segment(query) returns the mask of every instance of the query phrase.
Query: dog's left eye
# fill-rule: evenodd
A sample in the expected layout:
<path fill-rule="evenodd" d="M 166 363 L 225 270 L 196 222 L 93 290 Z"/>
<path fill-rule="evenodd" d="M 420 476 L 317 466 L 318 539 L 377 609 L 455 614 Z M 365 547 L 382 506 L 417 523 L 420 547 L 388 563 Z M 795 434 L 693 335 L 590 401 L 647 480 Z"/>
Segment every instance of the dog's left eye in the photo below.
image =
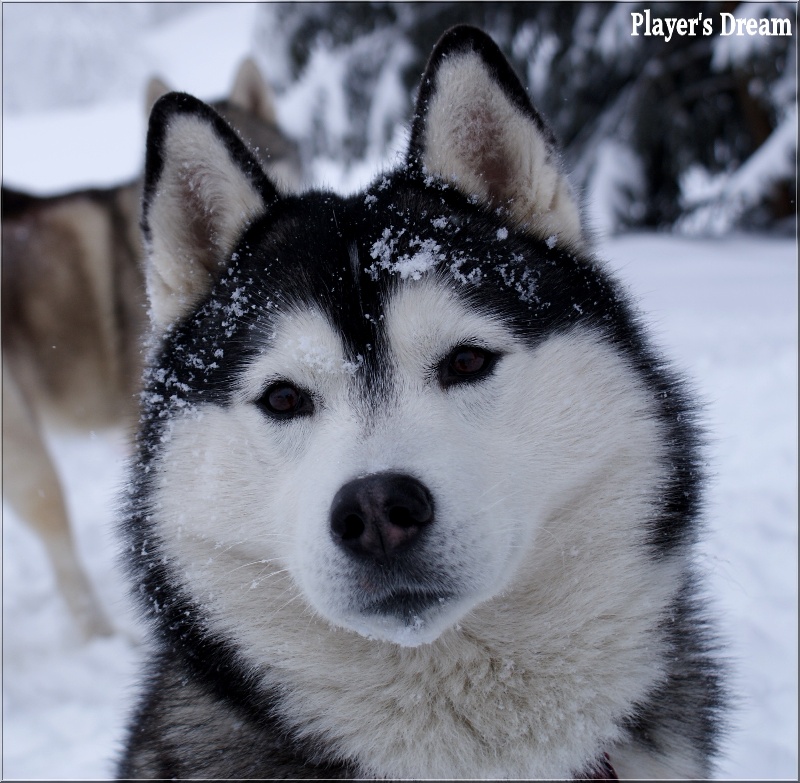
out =
<path fill-rule="evenodd" d="M 446 387 L 459 383 L 476 381 L 488 375 L 496 362 L 498 355 L 486 349 L 469 345 L 456 347 L 439 365 L 439 379 L 441 384 Z"/>
<path fill-rule="evenodd" d="M 313 412 L 313 404 L 309 395 L 294 385 L 285 381 L 279 381 L 269 386 L 256 404 L 273 418 L 284 419 L 302 415 L 308 415 Z"/>

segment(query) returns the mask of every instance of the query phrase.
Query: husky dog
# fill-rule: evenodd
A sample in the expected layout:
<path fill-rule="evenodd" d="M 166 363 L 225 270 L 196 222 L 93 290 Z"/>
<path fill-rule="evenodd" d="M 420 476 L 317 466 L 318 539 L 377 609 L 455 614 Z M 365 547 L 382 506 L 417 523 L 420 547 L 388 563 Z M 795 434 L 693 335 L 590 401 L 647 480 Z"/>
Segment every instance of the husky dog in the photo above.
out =
<path fill-rule="evenodd" d="M 53 566 L 59 588 L 85 636 L 111 630 L 82 570 L 72 540 L 61 486 L 43 436 L 44 419 L 89 430 L 134 421 L 137 392 L 142 370 L 141 337 L 146 327 L 143 257 L 139 227 L 140 181 L 114 188 L 86 190 L 42 199 L 2 188 L 3 490 L 6 499 L 41 537 Z M 297 148 L 278 129 L 270 89 L 250 59 L 242 63 L 229 98 L 214 105 L 260 152 L 262 162 L 276 180 L 292 188 L 300 187 L 301 173 Z M 148 88 L 148 107 L 169 88 L 155 78 Z"/>
<path fill-rule="evenodd" d="M 283 196 L 237 137 L 209 107 L 185 94 L 169 94 L 156 104 L 149 128 L 143 214 L 152 338 L 124 528 L 130 577 L 153 629 L 153 648 L 118 772 L 121 777 L 274 778 L 498 778 L 703 777 L 712 769 L 724 699 L 713 635 L 704 618 L 692 561 L 703 483 L 694 411 L 680 382 L 648 342 L 625 292 L 591 253 L 552 135 L 496 45 L 478 29 L 457 26 L 439 40 L 422 79 L 405 164 L 349 198 L 319 191 Z"/>

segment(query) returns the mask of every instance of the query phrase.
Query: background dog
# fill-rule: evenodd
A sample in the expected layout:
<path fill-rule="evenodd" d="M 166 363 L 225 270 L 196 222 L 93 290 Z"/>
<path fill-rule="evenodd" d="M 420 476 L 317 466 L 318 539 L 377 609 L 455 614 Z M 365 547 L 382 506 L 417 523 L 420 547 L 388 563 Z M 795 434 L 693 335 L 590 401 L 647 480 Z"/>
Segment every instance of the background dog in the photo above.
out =
<path fill-rule="evenodd" d="M 59 589 L 84 635 L 109 632 L 109 625 L 80 564 L 71 535 L 63 491 L 43 433 L 47 424 L 91 430 L 134 423 L 142 368 L 142 338 L 147 321 L 139 221 L 140 181 L 108 189 L 90 189 L 44 198 L 2 188 L 3 494 L 5 499 L 39 535 L 51 560 Z M 278 127 L 272 93 L 251 59 L 241 64 L 229 97 L 213 105 L 251 146 L 261 163 L 282 187 L 296 190 L 302 182 L 302 169 L 296 145 Z M 147 89 L 147 109 L 170 88 L 154 78 Z"/>

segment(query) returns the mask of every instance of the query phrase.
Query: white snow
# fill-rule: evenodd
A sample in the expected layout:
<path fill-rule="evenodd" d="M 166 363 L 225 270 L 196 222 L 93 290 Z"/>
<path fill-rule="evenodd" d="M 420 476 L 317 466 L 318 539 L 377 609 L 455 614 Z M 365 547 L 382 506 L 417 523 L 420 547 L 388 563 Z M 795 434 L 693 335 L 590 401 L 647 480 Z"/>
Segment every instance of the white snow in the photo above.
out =
<path fill-rule="evenodd" d="M 3 118 L 3 183 L 38 195 L 48 195 L 81 187 L 111 187 L 138 177 L 144 163 L 144 143 L 146 128 L 144 92 L 139 103 L 132 100 L 106 105 L 95 105 L 81 109 L 60 109 L 57 114 L 44 112 Z"/>
<path fill-rule="evenodd" d="M 708 456 L 713 475 L 708 504 L 709 529 L 700 560 L 709 573 L 711 601 L 729 644 L 738 707 L 720 778 L 796 779 L 797 773 L 797 247 L 793 241 L 760 236 L 724 236 L 713 240 L 637 234 L 605 241 L 602 253 L 629 283 L 655 328 L 658 341 L 688 376 L 707 404 L 705 415 L 712 438 Z M 119 545 L 114 532 L 115 500 L 125 480 L 121 465 L 128 450 L 120 433 L 93 436 L 57 435 L 51 441 L 67 492 L 81 555 L 119 634 L 83 645 L 76 640 L 37 538 L 4 506 L 3 533 L 3 778 L 95 778 L 111 777 L 134 693 L 141 646 L 116 558 Z M 144 125 L 142 82 L 137 93 L 85 107 L 4 116 L 3 157 L 5 182 L 39 192 L 122 181 L 139 173 Z M 150 58 L 147 70 L 203 97 L 217 97 L 228 89 L 239 57 L 249 52 L 252 33 L 248 6 L 212 4 L 147 34 L 134 50 Z M 313 173 L 348 191 L 375 171 L 374 152 L 371 164 L 346 172 L 334 161 L 316 161 Z M 293 132 L 305 132 L 303 117 L 292 119 L 295 98 L 288 92 L 279 100 L 279 112 Z M 322 85 L 337 72 L 319 65 L 314 77 Z M 413 274 L 435 249 L 425 249 L 406 271 Z M 321 93 L 302 83 L 306 96 L 337 93 Z M 7 66 L 3 72 L 4 85 L 15 76 Z M 46 46 L 47 41 L 33 38 L 31 46 Z M 4 39 L 14 33 L 6 22 Z M 262 64 L 273 55 L 261 52 Z"/>
<path fill-rule="evenodd" d="M 688 169 L 681 181 L 681 198 L 684 206 L 696 208 L 681 220 L 680 229 L 687 233 L 723 234 L 730 231 L 735 222 L 746 209 L 758 204 L 762 194 L 769 191 L 770 186 L 790 177 L 796 165 L 797 129 L 797 107 L 793 106 L 757 151 L 733 173 L 726 172 L 713 176 L 704 168 L 697 166 Z"/>
<path fill-rule="evenodd" d="M 702 564 L 711 575 L 711 593 L 729 643 L 738 709 L 720 777 L 731 779 L 797 779 L 797 754 L 797 249 L 794 241 L 745 236 L 708 240 L 641 235 L 614 239 L 604 251 L 638 295 L 663 344 L 706 401 L 706 419 L 712 440 L 709 453 L 712 476 L 708 507 L 709 535 L 703 546 Z"/>
<path fill-rule="evenodd" d="M 212 5 L 152 30 L 144 30 L 138 38 L 131 32 L 136 60 L 128 67 L 140 78 L 111 101 L 86 107 L 59 109 L 57 114 L 39 111 L 32 113 L 5 112 L 3 119 L 3 175 L 5 183 L 39 194 L 47 194 L 73 188 L 93 186 L 108 187 L 137 177 L 143 165 L 146 122 L 146 85 L 150 76 L 158 76 L 174 89 L 189 92 L 207 100 L 217 99 L 230 91 L 238 64 L 250 51 L 256 4 Z M 16 28 L 4 27 L 4 49 L 7 42 L 12 46 Z M 12 79 L 4 58 L 4 84 Z M 50 31 L 54 41 L 58 39 L 56 31 Z M 39 79 L 30 88 L 38 90 Z M 37 41 L 43 48 L 49 42 Z M 44 58 L 44 52 L 33 52 Z M 75 78 L 84 78 L 81 71 Z"/>
<path fill-rule="evenodd" d="M 229 93 L 239 63 L 246 55 L 254 56 L 266 77 L 284 78 L 281 46 L 255 49 L 254 36 L 259 25 L 269 24 L 270 6 L 240 3 L 209 3 L 197 10 L 156 28 L 130 31 L 136 44 L 126 58 L 127 70 L 116 78 L 126 86 L 106 102 L 44 111 L 32 100 L 33 111 L 7 110 L 3 117 L 3 183 L 42 196 L 82 187 L 109 187 L 137 177 L 143 165 L 146 128 L 145 95 L 149 77 L 158 76 L 173 89 L 188 92 L 206 100 L 215 100 Z M 312 181 L 349 193 L 367 185 L 377 172 L 397 162 L 408 138 L 405 128 L 397 127 L 386 150 L 378 140 L 382 131 L 381 116 L 404 117 L 411 103 L 395 70 L 403 66 L 411 53 L 398 41 L 379 77 L 380 100 L 372 106 L 369 124 L 374 139 L 362 158 L 349 167 L 332 158 L 321 156 L 308 163 Z M 320 105 L 327 135 L 339 144 L 350 125 L 343 88 L 344 64 L 338 51 L 316 50 L 301 77 L 288 88 L 275 94 L 278 118 L 286 134 L 299 140 L 311 134 Z M 4 86 L 14 69 L 7 62 L 15 54 L 25 62 L 30 58 L 18 48 L 4 54 Z M 17 29 L 5 24 L 4 43 L 13 41 Z M 42 59 L 49 39 L 37 39 L 30 44 L 39 46 Z M 45 78 L 46 71 L 35 69 L 26 78 L 30 80 Z M 57 37 L 57 30 L 47 27 L 50 36 Z"/>
<path fill-rule="evenodd" d="M 153 31 L 147 36 L 144 45 L 151 58 L 153 72 L 178 89 L 197 95 L 219 97 L 230 89 L 233 75 L 243 56 L 251 47 L 259 5 L 252 3 L 211 3 L 198 12 L 177 19 Z M 259 62 L 272 62 L 268 52 L 259 52 Z"/>
<path fill-rule="evenodd" d="M 381 269 L 386 270 L 393 274 L 399 274 L 400 278 L 404 280 L 408 278 L 419 280 L 427 272 L 434 268 L 439 261 L 445 258 L 438 243 L 431 239 L 410 238 L 407 245 L 414 250 L 412 254 L 405 253 L 398 257 L 395 248 L 406 229 L 402 229 L 394 236 L 391 228 L 385 228 L 381 238 L 374 243 L 370 249 L 370 255 L 375 261 L 367 270 L 373 279 L 377 279 Z"/>
<path fill-rule="evenodd" d="M 629 214 L 632 208 L 642 203 L 637 197 L 641 197 L 644 185 L 641 163 L 634 151 L 629 147 L 611 137 L 600 141 L 594 153 L 594 163 L 586 187 L 587 194 L 585 211 L 587 219 L 593 230 L 605 234 L 613 234 L 623 225 L 625 217 L 637 217 Z"/>

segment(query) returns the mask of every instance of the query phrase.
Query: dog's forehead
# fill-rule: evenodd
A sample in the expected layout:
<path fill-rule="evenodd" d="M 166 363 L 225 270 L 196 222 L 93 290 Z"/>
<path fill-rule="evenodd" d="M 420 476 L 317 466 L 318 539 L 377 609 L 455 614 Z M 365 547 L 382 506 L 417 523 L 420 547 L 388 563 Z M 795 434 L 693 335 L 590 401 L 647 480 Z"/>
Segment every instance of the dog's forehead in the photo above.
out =
<path fill-rule="evenodd" d="M 504 345 L 512 334 L 523 336 L 539 328 L 539 321 L 565 311 L 547 279 L 554 269 L 549 248 L 505 227 L 501 218 L 445 191 L 385 179 L 351 198 L 318 191 L 287 199 L 245 235 L 226 275 L 215 289 L 221 305 L 205 308 L 211 313 L 232 311 L 237 317 L 221 323 L 228 338 L 225 356 L 239 356 L 246 366 L 260 367 L 251 376 L 308 378 L 309 385 L 332 373 L 389 387 L 389 379 L 403 368 L 434 363 L 459 344 Z M 566 314 L 579 311 L 569 306 Z"/>
<path fill-rule="evenodd" d="M 396 357 L 425 362 L 442 358 L 445 353 L 459 345 L 475 343 L 489 347 L 501 348 L 515 341 L 515 337 L 500 314 L 476 308 L 458 294 L 458 289 L 449 284 L 441 275 L 431 275 L 420 280 L 396 286 L 386 304 L 384 315 L 384 334 L 387 343 Z"/>
<path fill-rule="evenodd" d="M 489 252 L 480 244 L 483 226 L 467 225 L 476 215 L 465 214 L 436 194 L 401 186 L 392 187 L 386 178 L 371 189 L 347 198 L 325 193 L 310 193 L 298 198 L 276 220 L 267 215 L 262 231 L 249 238 L 234 256 L 251 259 L 249 270 L 266 289 L 265 296 L 279 295 L 283 300 L 315 304 L 328 312 L 333 322 L 351 327 L 356 323 L 381 317 L 395 289 L 404 284 L 435 276 L 460 283 L 464 289 L 481 280 L 481 265 L 508 263 L 498 236 L 505 238 L 507 231 L 488 230 L 492 240 L 500 243 Z M 364 317 L 355 319 L 354 308 Z M 459 240 L 468 232 L 466 243 Z"/>
<path fill-rule="evenodd" d="M 270 321 L 269 332 L 262 335 L 261 346 L 244 376 L 246 388 L 257 389 L 264 377 L 287 375 L 297 380 L 306 379 L 310 383 L 357 377 L 372 364 L 368 357 L 377 356 L 379 361 L 416 369 L 431 362 L 456 345 L 473 342 L 498 346 L 513 341 L 514 337 L 500 318 L 476 310 L 460 299 L 439 274 L 418 279 L 401 281 L 385 290 L 372 313 L 364 307 L 359 315 L 372 326 L 373 342 L 359 344 L 354 337 L 355 325 L 338 322 L 316 302 L 296 303 L 277 312 Z M 380 374 L 387 375 L 388 371 L 384 366 Z"/>
<path fill-rule="evenodd" d="M 433 195 L 399 189 L 386 194 L 385 180 L 372 189 L 347 199 L 327 194 L 300 200 L 307 213 L 297 210 L 265 232 L 255 253 L 256 278 L 262 290 L 257 298 L 272 303 L 268 312 L 262 314 L 270 326 L 261 334 L 282 335 L 283 341 L 302 332 L 317 335 L 320 353 L 334 339 L 323 335 L 333 334 L 344 361 L 370 363 L 370 355 L 380 351 L 387 339 L 395 348 L 413 343 L 453 342 L 476 336 L 491 323 L 502 321 L 498 307 L 496 317 L 489 317 L 492 282 L 486 278 L 486 267 L 496 277 L 510 261 L 503 245 L 507 233 L 491 228 L 490 250 L 474 230 L 466 243 L 459 239 L 470 217 Z M 481 309 L 467 303 L 478 298 L 483 302 Z M 314 312 L 313 319 L 299 317 Z"/>
<path fill-rule="evenodd" d="M 317 306 L 310 305 L 304 306 L 296 305 L 284 309 L 272 319 L 269 334 L 263 334 L 259 346 L 244 369 L 240 383 L 240 392 L 248 399 L 263 391 L 264 379 L 286 378 L 310 388 L 340 384 L 355 374 L 364 360 L 360 353 L 352 359 L 348 358 L 343 337 L 325 312 Z"/>

